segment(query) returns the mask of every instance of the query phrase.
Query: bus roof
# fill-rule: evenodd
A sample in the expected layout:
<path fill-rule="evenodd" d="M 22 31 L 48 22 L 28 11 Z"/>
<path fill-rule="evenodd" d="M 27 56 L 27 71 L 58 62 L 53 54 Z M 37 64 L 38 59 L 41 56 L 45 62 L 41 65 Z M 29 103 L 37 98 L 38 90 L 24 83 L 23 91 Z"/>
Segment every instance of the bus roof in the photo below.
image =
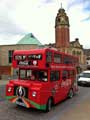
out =
<path fill-rule="evenodd" d="M 64 55 L 69 56 L 76 58 L 77 58 L 79 57 L 69 54 L 67 54 L 63 52 L 61 52 L 53 48 L 37 48 L 37 49 L 23 50 L 16 50 L 15 49 L 14 54 L 32 54 L 36 53 L 34 54 L 43 53 L 48 50 L 53 52 L 57 53 L 61 54 L 60 53 Z"/>

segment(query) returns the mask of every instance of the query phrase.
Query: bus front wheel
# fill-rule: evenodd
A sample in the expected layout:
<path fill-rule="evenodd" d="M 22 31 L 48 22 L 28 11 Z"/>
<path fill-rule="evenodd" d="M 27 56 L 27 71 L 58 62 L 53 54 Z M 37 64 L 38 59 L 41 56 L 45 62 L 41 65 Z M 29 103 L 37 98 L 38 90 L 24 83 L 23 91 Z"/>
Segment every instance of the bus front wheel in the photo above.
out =
<path fill-rule="evenodd" d="M 50 97 L 47 102 L 46 108 L 46 112 L 49 112 L 51 110 L 52 106 L 52 99 Z"/>

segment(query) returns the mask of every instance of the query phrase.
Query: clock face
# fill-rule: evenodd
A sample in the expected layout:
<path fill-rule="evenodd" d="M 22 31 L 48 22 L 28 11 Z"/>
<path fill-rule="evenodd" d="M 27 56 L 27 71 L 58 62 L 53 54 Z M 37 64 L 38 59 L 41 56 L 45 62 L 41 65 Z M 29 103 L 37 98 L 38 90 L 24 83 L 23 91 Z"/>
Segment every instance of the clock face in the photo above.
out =
<path fill-rule="evenodd" d="M 60 17 L 59 19 L 58 17 L 58 22 L 65 22 L 65 21 L 64 17 Z"/>
<path fill-rule="evenodd" d="M 62 16 L 61 19 L 62 23 L 64 21 L 65 23 L 65 20 Z"/>

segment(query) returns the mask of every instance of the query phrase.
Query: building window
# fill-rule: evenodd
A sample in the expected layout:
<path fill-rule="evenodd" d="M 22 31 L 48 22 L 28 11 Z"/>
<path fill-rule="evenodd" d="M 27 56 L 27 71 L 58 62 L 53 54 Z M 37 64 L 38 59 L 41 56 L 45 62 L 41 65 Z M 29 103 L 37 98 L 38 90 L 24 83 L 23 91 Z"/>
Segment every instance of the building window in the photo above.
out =
<path fill-rule="evenodd" d="M 8 62 L 11 63 L 12 63 L 12 59 L 14 50 L 9 50 L 8 53 Z"/>
<path fill-rule="evenodd" d="M 73 51 L 73 55 L 77 54 L 75 53 L 77 52 Z"/>
<path fill-rule="evenodd" d="M 81 55 L 81 52 L 79 51 L 77 51 L 77 55 Z"/>

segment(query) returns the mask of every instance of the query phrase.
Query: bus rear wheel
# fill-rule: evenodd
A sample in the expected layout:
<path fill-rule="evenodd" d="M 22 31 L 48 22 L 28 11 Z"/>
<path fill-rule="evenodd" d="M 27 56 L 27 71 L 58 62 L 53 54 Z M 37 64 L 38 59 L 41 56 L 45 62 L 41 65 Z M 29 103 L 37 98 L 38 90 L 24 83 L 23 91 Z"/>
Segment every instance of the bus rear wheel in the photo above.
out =
<path fill-rule="evenodd" d="M 70 89 L 69 93 L 68 94 L 68 98 L 72 98 L 74 95 L 73 89 Z"/>
<path fill-rule="evenodd" d="M 51 110 L 52 106 L 52 99 L 50 97 L 47 102 L 46 108 L 46 112 L 49 112 Z"/>

